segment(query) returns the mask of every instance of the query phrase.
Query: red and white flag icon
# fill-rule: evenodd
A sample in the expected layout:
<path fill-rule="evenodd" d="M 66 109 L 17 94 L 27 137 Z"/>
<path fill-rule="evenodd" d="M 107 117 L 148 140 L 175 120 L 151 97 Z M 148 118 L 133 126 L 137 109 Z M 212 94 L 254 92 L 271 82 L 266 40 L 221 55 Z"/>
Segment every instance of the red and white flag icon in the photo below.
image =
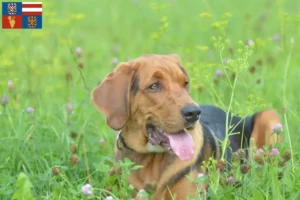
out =
<path fill-rule="evenodd" d="M 22 2 L 22 15 L 42 15 L 42 2 Z"/>

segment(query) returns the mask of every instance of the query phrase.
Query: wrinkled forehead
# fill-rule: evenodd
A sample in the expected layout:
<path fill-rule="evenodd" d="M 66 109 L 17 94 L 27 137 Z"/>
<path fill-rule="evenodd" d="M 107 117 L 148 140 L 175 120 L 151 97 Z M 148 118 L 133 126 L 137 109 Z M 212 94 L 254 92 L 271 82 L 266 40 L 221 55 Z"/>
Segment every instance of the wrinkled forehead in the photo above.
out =
<path fill-rule="evenodd" d="M 137 68 L 137 74 L 142 78 L 149 78 L 153 76 L 163 76 L 163 78 L 178 80 L 179 79 L 188 79 L 187 75 L 185 71 L 181 66 L 179 61 L 174 58 L 170 56 L 156 55 L 145 55 L 133 61 L 134 66 L 138 67 Z"/>

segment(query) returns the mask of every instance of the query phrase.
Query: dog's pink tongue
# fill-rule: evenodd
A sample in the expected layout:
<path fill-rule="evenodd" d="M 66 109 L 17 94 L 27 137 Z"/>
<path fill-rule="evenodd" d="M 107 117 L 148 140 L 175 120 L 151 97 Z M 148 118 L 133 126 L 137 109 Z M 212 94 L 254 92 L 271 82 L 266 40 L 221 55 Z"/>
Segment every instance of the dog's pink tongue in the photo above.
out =
<path fill-rule="evenodd" d="M 194 152 L 194 144 L 193 139 L 191 135 L 187 133 L 184 130 L 174 134 L 167 134 L 165 135 L 169 138 L 170 144 L 170 145 L 173 151 L 180 159 L 185 161 L 190 160 L 193 158 Z"/>

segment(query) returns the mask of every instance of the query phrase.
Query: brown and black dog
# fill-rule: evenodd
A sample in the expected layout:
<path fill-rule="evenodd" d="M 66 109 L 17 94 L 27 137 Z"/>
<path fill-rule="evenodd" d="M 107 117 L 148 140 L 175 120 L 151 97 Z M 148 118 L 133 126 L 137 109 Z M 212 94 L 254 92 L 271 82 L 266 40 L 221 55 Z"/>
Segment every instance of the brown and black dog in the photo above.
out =
<path fill-rule="evenodd" d="M 219 108 L 208 105 L 198 105 L 189 94 L 189 78 L 178 56 L 173 55 L 145 55 L 131 61 L 119 64 L 117 68 L 104 79 L 92 92 L 92 100 L 94 104 L 105 116 L 109 127 L 119 132 L 115 145 L 115 160 L 121 160 L 127 157 L 136 164 L 144 167 L 135 171 L 128 177 L 130 183 L 138 190 L 151 187 L 155 190 L 151 198 L 155 200 L 176 198 L 177 199 L 185 199 L 189 196 L 195 196 L 199 190 L 193 181 L 187 178 L 187 175 L 195 179 L 203 161 L 208 161 L 209 157 L 220 158 L 221 153 L 219 141 L 225 139 L 226 113 Z M 275 110 L 267 110 L 242 119 L 238 116 L 229 116 L 231 132 L 238 133 L 229 137 L 230 146 L 226 151 L 226 159 L 230 160 L 231 152 L 248 146 L 251 137 L 259 149 L 264 145 L 272 145 L 273 141 L 277 141 L 276 134 L 272 135 L 272 126 L 280 122 L 279 116 Z"/>

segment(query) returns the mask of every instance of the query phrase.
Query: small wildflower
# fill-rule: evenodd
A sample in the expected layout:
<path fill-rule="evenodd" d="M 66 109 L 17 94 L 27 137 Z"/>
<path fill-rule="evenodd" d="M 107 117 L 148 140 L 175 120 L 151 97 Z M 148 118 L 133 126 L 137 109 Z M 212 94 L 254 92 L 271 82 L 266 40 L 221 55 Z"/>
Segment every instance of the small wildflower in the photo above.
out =
<path fill-rule="evenodd" d="M 289 150 L 287 150 L 282 157 L 283 157 L 285 161 L 286 161 L 290 160 L 291 156 L 291 151 Z"/>
<path fill-rule="evenodd" d="M 260 84 L 262 82 L 260 78 L 258 80 L 257 78 L 256 84 Z"/>
<path fill-rule="evenodd" d="M 265 151 L 261 148 L 260 147 L 257 151 L 256 149 L 256 153 L 257 155 L 265 153 L 263 152 Z"/>
<path fill-rule="evenodd" d="M 233 184 L 235 180 L 234 180 L 233 176 L 230 176 L 227 180 L 228 185 L 229 184 Z"/>
<path fill-rule="evenodd" d="M 141 198 L 145 196 L 145 191 L 146 190 L 142 189 L 138 191 L 137 197 L 140 197 Z"/>
<path fill-rule="evenodd" d="M 32 114 L 33 114 L 35 110 L 33 109 L 35 108 L 29 107 L 26 109 L 27 113 Z"/>
<path fill-rule="evenodd" d="M 8 102 L 8 97 L 5 93 L 5 96 L 4 94 L 1 100 L 2 107 L 3 106 L 5 106 Z"/>
<path fill-rule="evenodd" d="M 272 127 L 272 131 L 277 134 L 279 134 L 283 132 L 283 128 L 282 124 L 279 123 L 277 124 Z"/>
<path fill-rule="evenodd" d="M 75 52 L 77 57 L 81 57 L 82 55 L 82 51 L 81 47 L 77 47 L 75 50 Z"/>
<path fill-rule="evenodd" d="M 78 147 L 78 145 L 76 144 L 72 144 L 69 149 L 71 153 L 77 153 Z"/>
<path fill-rule="evenodd" d="M 257 65 L 261 66 L 263 64 L 263 60 L 260 58 L 256 61 Z"/>
<path fill-rule="evenodd" d="M 78 160 L 79 160 L 77 155 L 76 154 L 72 154 L 69 161 L 72 166 L 74 166 L 78 164 Z"/>
<path fill-rule="evenodd" d="M 73 131 L 72 130 L 71 134 L 70 134 L 73 139 L 75 139 L 77 137 L 77 133 Z"/>
<path fill-rule="evenodd" d="M 68 114 L 69 112 L 69 115 L 72 111 L 72 104 L 71 103 L 67 103 L 66 106 L 66 110 Z"/>
<path fill-rule="evenodd" d="M 81 60 L 79 60 L 78 63 L 77 63 L 79 68 L 82 69 L 84 68 L 84 62 Z"/>
<path fill-rule="evenodd" d="M 8 88 L 9 90 L 13 90 L 14 89 L 14 85 L 11 79 L 10 81 L 9 79 L 8 84 Z"/>
<path fill-rule="evenodd" d="M 249 39 L 248 41 L 247 39 L 246 45 L 251 46 L 255 45 L 254 44 L 253 40 Z"/>
<path fill-rule="evenodd" d="M 234 52 L 234 48 L 233 47 L 229 47 L 228 50 L 230 54 L 233 54 Z"/>
<path fill-rule="evenodd" d="M 251 66 L 249 70 L 252 74 L 253 73 L 256 71 L 256 67 L 255 66 Z"/>
<path fill-rule="evenodd" d="M 272 148 L 271 153 L 271 155 L 276 156 L 280 154 L 279 150 L 277 149 L 279 148 Z"/>
<path fill-rule="evenodd" d="M 84 185 L 83 185 L 81 189 L 83 194 L 87 195 L 91 195 L 92 193 L 92 186 L 90 184 L 86 184 Z"/>
<path fill-rule="evenodd" d="M 128 187 L 129 189 L 134 190 L 135 189 L 133 185 L 131 184 L 129 184 Z"/>
<path fill-rule="evenodd" d="M 104 138 L 100 138 L 98 142 L 99 142 L 100 145 L 104 144 L 105 142 Z"/>
<path fill-rule="evenodd" d="M 138 193 L 142 193 L 146 191 L 144 189 L 140 189 L 138 192 Z"/>
<path fill-rule="evenodd" d="M 197 178 L 200 178 L 204 176 L 204 174 L 202 173 L 198 173 L 197 176 Z"/>
<path fill-rule="evenodd" d="M 257 154 L 254 156 L 254 160 L 260 165 L 263 165 L 264 164 L 264 160 L 262 156 L 263 155 Z"/>
<path fill-rule="evenodd" d="M 108 196 L 104 199 L 107 200 L 113 200 L 113 197 L 112 196 Z"/>
<path fill-rule="evenodd" d="M 234 73 L 232 73 L 231 78 L 234 80 L 236 78 L 236 74 Z"/>
<path fill-rule="evenodd" d="M 275 34 L 273 37 L 273 41 L 277 41 L 276 42 L 280 40 L 280 35 L 279 34 Z"/>
<path fill-rule="evenodd" d="M 57 167 L 52 167 L 52 174 L 55 175 L 59 175 L 60 173 L 60 169 Z"/>
<path fill-rule="evenodd" d="M 238 154 L 240 158 L 241 159 L 242 159 L 246 157 L 246 153 L 245 150 L 241 149 L 238 150 Z"/>
<path fill-rule="evenodd" d="M 233 162 L 240 161 L 240 157 L 238 153 L 239 152 L 235 152 L 231 154 L 233 155 L 232 156 L 231 161 Z"/>
<path fill-rule="evenodd" d="M 226 65 L 227 65 L 230 59 L 231 58 L 224 58 L 223 60 L 223 64 Z"/>
<path fill-rule="evenodd" d="M 240 167 L 240 169 L 241 173 L 246 174 L 247 174 L 250 169 L 250 166 L 246 164 L 242 164 Z"/>
<path fill-rule="evenodd" d="M 71 81 L 72 79 L 72 74 L 69 72 L 68 71 L 65 75 L 65 79 L 68 81 Z"/>
<path fill-rule="evenodd" d="M 216 168 L 222 172 L 225 170 L 226 164 L 224 160 L 219 160 L 218 162 L 217 160 L 216 167 Z"/>
<path fill-rule="evenodd" d="M 216 77 L 220 77 L 224 74 L 223 73 L 221 70 L 217 69 L 216 72 Z"/>
<path fill-rule="evenodd" d="M 278 164 L 280 167 L 284 167 L 286 164 L 286 160 L 284 158 L 282 159 L 278 162 Z"/>
<path fill-rule="evenodd" d="M 286 114 L 286 108 L 284 107 L 282 107 L 282 113 L 285 114 Z"/>
<path fill-rule="evenodd" d="M 284 174 L 282 173 L 284 172 L 279 172 L 278 175 L 278 180 L 281 180 L 282 179 Z"/>
<path fill-rule="evenodd" d="M 118 60 L 115 56 L 112 60 L 112 65 L 117 65 L 119 61 Z"/>
<path fill-rule="evenodd" d="M 114 45 L 112 48 L 112 50 L 115 54 L 116 53 L 119 51 L 119 46 L 118 45 Z"/>

